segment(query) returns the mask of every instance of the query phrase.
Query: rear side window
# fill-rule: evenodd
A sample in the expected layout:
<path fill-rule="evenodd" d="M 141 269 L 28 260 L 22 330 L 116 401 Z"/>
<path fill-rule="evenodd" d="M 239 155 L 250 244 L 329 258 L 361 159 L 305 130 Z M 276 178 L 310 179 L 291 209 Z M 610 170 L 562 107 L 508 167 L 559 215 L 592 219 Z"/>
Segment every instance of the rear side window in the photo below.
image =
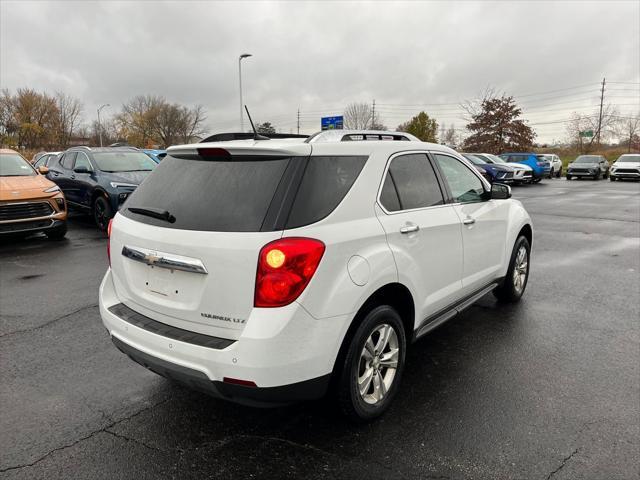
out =
<path fill-rule="evenodd" d="M 381 203 L 389 212 L 441 205 L 444 201 L 434 170 L 425 154 L 409 154 L 396 157 L 392 160 L 385 179 L 380 197 Z"/>
<path fill-rule="evenodd" d="M 286 228 L 296 228 L 316 222 L 324 218 L 332 212 L 343 199 L 357 178 L 367 160 L 367 156 L 311 156 L 309 160 L 297 194 L 287 221 Z"/>
<path fill-rule="evenodd" d="M 154 171 L 135 191 L 126 203 L 126 207 L 149 208 L 168 212 L 175 217 L 175 222 L 171 223 L 148 216 L 132 212 L 126 208 L 120 213 L 139 222 L 169 228 L 204 231 L 234 232 L 260 232 L 263 222 L 286 169 L 290 161 L 304 161 L 304 159 L 257 157 L 234 157 L 222 160 L 184 160 L 167 155 Z"/>
<path fill-rule="evenodd" d="M 67 169 L 71 169 L 73 165 L 76 156 L 76 152 L 66 152 L 60 162 L 61 166 Z"/>

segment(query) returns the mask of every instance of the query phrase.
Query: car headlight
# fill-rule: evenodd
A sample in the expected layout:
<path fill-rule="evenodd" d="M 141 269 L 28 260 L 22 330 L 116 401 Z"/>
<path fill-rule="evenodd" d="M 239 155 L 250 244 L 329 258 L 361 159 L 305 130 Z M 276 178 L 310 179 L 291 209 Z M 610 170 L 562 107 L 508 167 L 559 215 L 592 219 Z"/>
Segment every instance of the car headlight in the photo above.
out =
<path fill-rule="evenodd" d="M 134 184 L 118 182 L 110 182 L 110 184 L 113 188 L 126 187 L 131 188 L 135 188 L 139 185 Z"/>
<path fill-rule="evenodd" d="M 45 193 L 52 193 L 60 191 L 60 187 L 56 185 L 53 186 L 44 190 Z"/>

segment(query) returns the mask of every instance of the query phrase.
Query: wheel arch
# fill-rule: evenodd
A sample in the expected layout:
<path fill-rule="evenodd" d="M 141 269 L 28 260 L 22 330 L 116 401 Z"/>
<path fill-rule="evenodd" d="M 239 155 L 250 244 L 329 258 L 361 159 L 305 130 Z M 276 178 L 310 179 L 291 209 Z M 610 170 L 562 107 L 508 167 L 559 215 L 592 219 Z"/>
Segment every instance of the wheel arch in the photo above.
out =
<path fill-rule="evenodd" d="M 407 346 L 410 344 L 413 338 L 415 322 L 415 304 L 412 294 L 406 286 L 397 282 L 389 283 L 379 288 L 368 297 L 362 304 L 353 318 L 342 340 L 342 342 L 335 360 L 332 372 L 332 385 L 337 376 L 335 374 L 343 363 L 350 343 L 357 329 L 369 311 L 380 305 L 388 305 L 396 309 L 402 320 L 407 340 Z"/>
<path fill-rule="evenodd" d="M 526 223 L 528 224 L 523 225 L 518 234 L 516 238 L 516 239 L 521 236 L 525 236 L 529 243 L 530 247 L 532 246 L 533 234 L 532 228 L 530 224 Z"/>

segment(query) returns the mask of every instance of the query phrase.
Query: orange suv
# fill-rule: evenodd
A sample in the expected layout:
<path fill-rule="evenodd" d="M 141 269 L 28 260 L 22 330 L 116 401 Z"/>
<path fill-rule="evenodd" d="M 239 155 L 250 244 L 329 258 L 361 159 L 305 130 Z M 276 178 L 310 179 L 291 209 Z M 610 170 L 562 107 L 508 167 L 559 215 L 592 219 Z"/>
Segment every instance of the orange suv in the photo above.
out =
<path fill-rule="evenodd" d="M 0 235 L 39 232 L 44 232 L 50 239 L 60 239 L 65 236 L 67 229 L 67 208 L 63 193 L 58 186 L 43 176 L 48 172 L 47 167 L 41 167 L 37 170 L 16 151 L 8 149 L 0 149 Z"/>

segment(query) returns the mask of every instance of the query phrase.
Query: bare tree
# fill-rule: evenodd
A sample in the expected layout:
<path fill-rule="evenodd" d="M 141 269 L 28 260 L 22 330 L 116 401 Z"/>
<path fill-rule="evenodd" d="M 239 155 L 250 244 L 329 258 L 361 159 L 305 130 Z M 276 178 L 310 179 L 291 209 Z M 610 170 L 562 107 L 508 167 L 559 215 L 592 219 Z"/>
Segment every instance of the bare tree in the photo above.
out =
<path fill-rule="evenodd" d="M 621 143 L 626 145 L 629 153 L 633 150 L 640 149 L 640 117 L 633 117 L 629 116 L 627 117 L 619 116 L 615 124 L 615 134 L 622 140 Z"/>
<path fill-rule="evenodd" d="M 448 129 L 441 131 L 443 131 L 441 139 L 445 145 L 452 146 L 457 146 L 459 138 L 458 137 L 454 124 L 451 124 Z"/>
<path fill-rule="evenodd" d="M 567 125 L 566 130 L 569 138 L 569 142 L 582 153 L 588 153 L 596 147 L 596 140 L 598 137 L 599 116 L 597 110 L 592 113 L 584 114 L 573 112 Z M 603 109 L 602 120 L 600 124 L 600 140 L 606 140 L 615 134 L 615 129 L 618 116 L 615 108 L 610 105 L 606 105 Z M 590 136 L 585 135 L 590 134 Z"/>
<path fill-rule="evenodd" d="M 67 148 L 72 137 L 79 125 L 81 112 L 83 107 L 80 100 L 64 93 L 56 92 L 57 116 L 56 132 L 58 147 Z"/>
<path fill-rule="evenodd" d="M 135 97 L 123 106 L 121 113 L 116 116 L 116 121 L 123 136 L 133 145 L 144 147 L 155 140 L 153 137 L 157 129 L 154 119 L 156 119 L 159 111 L 162 105 L 167 103 L 164 97 L 148 95 L 140 95 Z"/>
<path fill-rule="evenodd" d="M 463 118 L 467 123 L 471 123 L 475 117 L 483 112 L 485 102 L 498 98 L 501 98 L 507 95 L 503 92 L 499 93 L 493 86 L 487 86 L 476 98 L 465 100 L 460 103 L 460 108 L 464 111 Z"/>
<path fill-rule="evenodd" d="M 184 127 L 181 132 L 182 137 L 181 139 L 183 143 L 191 142 L 194 137 L 201 136 L 204 132 L 204 122 L 206 119 L 204 107 L 201 105 L 195 105 L 188 113 Z"/>
<path fill-rule="evenodd" d="M 347 105 L 344 112 L 344 127 L 347 129 L 365 129 L 370 128 L 372 121 L 372 106 L 366 103 L 355 103 L 355 102 Z"/>

